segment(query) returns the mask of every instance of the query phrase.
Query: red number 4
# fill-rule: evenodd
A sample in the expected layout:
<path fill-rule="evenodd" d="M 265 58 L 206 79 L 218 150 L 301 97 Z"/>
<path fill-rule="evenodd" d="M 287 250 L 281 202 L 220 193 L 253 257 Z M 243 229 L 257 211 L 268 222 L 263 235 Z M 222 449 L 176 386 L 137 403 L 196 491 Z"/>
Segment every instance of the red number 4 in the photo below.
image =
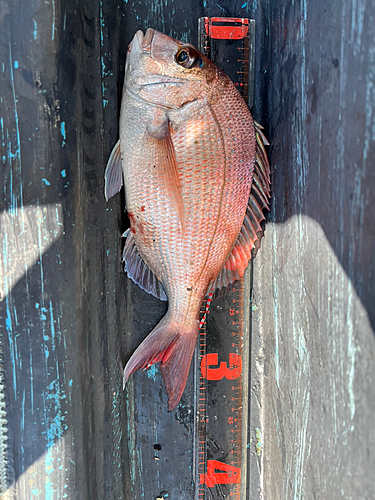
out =
<path fill-rule="evenodd" d="M 241 469 L 215 460 L 207 460 L 207 470 L 206 474 L 200 474 L 200 484 L 205 484 L 209 487 L 213 487 L 218 484 L 237 484 L 241 482 Z M 220 471 L 222 472 L 216 472 L 216 470 Z"/>

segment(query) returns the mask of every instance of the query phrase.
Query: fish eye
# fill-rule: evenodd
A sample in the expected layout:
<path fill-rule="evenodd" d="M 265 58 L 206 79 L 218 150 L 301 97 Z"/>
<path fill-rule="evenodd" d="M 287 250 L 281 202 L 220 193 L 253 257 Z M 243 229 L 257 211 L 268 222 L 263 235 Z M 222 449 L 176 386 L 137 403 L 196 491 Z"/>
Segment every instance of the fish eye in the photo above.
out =
<path fill-rule="evenodd" d="M 188 59 L 189 55 L 187 51 L 186 50 L 182 50 L 177 54 L 176 59 L 176 61 L 180 64 L 182 64 Z"/>
<path fill-rule="evenodd" d="M 176 54 L 175 57 L 176 62 L 181 66 L 187 69 L 191 69 L 197 65 L 201 68 L 203 67 L 203 62 L 198 51 L 191 47 L 181 47 Z"/>

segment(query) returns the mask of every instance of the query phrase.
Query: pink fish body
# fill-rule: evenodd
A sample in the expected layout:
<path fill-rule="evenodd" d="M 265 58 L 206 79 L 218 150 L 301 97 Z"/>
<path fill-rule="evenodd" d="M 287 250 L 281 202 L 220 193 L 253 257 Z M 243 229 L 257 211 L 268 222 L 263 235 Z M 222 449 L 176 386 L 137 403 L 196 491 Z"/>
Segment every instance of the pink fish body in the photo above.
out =
<path fill-rule="evenodd" d="M 260 221 L 264 218 L 262 209 L 268 206 L 269 186 L 269 169 L 263 146 L 264 137 L 254 123 L 246 104 L 229 78 L 192 46 L 175 40 L 149 28 L 145 35 L 139 30 L 135 35 L 128 52 L 120 122 L 120 139 L 112 153 L 106 171 L 106 199 L 120 190 L 124 179 L 126 205 L 130 221 L 130 229 L 124 249 L 125 268 L 129 276 L 146 291 L 168 302 L 167 313 L 134 353 L 124 369 L 124 383 L 133 372 L 159 362 L 167 391 L 169 411 L 176 407 L 184 390 L 199 329 L 199 313 L 203 299 L 208 291 L 225 286 L 242 276 L 250 258 Z M 255 170 L 256 178 L 258 196 L 249 196 Z"/>

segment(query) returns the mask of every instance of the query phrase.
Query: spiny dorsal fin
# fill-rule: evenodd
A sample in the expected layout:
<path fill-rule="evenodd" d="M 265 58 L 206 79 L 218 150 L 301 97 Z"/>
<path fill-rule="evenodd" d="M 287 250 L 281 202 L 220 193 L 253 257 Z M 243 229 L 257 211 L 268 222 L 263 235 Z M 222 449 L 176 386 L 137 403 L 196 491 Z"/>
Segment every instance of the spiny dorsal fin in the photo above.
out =
<path fill-rule="evenodd" d="M 107 201 L 111 197 L 121 190 L 123 183 L 122 168 L 121 159 L 120 140 L 118 140 L 112 151 L 108 161 L 105 173 L 105 196 Z"/>
<path fill-rule="evenodd" d="M 220 290 L 224 287 L 226 288 L 236 280 L 243 276 L 245 270 L 251 257 L 251 252 L 255 242 L 258 238 L 258 233 L 261 229 L 260 223 L 265 217 L 263 213 L 264 209 L 269 209 L 270 186 L 270 168 L 266 152 L 264 146 L 269 144 L 261 129 L 264 128 L 254 121 L 256 140 L 256 156 L 252 183 L 248 205 L 241 230 L 236 242 L 230 255 L 215 281 L 212 287 L 210 287 L 213 291 Z"/>
<path fill-rule="evenodd" d="M 133 235 L 132 233 L 128 233 L 123 254 L 123 261 L 125 261 L 125 270 L 130 278 L 144 290 L 148 293 L 151 294 L 157 298 L 164 301 L 168 300 L 163 287 L 161 283 L 152 272 L 141 257 L 136 246 Z"/>

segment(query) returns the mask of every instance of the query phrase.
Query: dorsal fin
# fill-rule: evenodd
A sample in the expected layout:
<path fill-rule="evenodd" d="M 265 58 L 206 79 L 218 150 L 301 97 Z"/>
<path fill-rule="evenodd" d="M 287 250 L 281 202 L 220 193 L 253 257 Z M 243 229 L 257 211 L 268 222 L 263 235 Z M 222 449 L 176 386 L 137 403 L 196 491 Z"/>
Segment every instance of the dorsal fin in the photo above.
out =
<path fill-rule="evenodd" d="M 133 234 L 128 232 L 123 254 L 123 260 L 125 263 L 125 270 L 130 278 L 144 290 L 148 293 L 163 301 L 168 301 L 167 296 L 161 283 L 152 272 L 142 258 L 139 253 L 135 243 Z"/>
<path fill-rule="evenodd" d="M 258 238 L 258 233 L 261 229 L 260 223 L 265 217 L 263 213 L 264 209 L 269 209 L 270 186 L 270 167 L 264 145 L 270 145 L 261 130 L 262 128 L 258 123 L 254 121 L 256 137 L 256 157 L 254 167 L 253 179 L 247 208 L 242 227 L 240 233 L 229 257 L 210 289 L 214 291 L 219 290 L 231 284 L 236 280 L 243 276 L 245 270 L 251 257 L 251 252 L 255 242 Z"/>

